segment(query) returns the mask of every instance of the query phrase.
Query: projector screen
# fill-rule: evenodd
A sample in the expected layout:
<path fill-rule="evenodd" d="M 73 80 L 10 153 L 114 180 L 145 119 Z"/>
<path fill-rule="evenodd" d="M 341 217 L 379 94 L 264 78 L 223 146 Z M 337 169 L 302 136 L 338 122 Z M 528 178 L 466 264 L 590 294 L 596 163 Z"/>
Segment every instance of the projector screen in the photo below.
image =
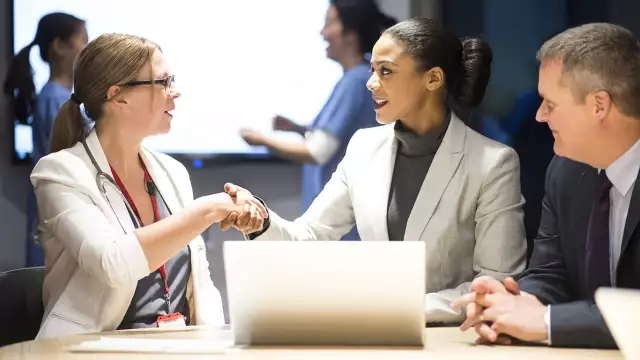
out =
<path fill-rule="evenodd" d="M 320 34 L 329 0 L 182 0 L 111 0 L 107 2 L 96 2 L 83 0 L 14 0 L 14 52 L 18 51 L 33 41 L 39 19 L 45 14 L 58 11 L 66 12 L 85 20 L 90 40 L 106 32 L 128 33 L 146 37 L 160 44 L 176 78 L 176 84 L 183 96 L 177 100 L 171 133 L 146 139 L 145 146 L 166 153 L 205 157 L 226 154 L 265 154 L 265 148 L 248 146 L 238 134 L 244 126 L 271 132 L 273 116 L 277 114 L 285 116 L 301 124 L 310 124 L 323 105 L 342 73 L 340 65 L 326 58 L 326 45 Z M 40 58 L 38 50 L 34 48 L 30 56 L 35 75 L 36 90 L 40 89 L 48 80 L 49 72 L 47 65 Z M 17 125 L 15 133 L 16 154 L 29 153 L 32 145 L 29 126 Z"/>

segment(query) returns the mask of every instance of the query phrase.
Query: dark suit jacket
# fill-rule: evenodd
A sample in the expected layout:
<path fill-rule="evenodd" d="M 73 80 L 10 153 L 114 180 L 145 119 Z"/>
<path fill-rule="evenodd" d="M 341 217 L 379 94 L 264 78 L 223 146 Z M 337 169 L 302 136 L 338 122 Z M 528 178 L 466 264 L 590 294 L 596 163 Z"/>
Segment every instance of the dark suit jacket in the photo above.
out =
<path fill-rule="evenodd" d="M 591 205 L 598 171 L 590 166 L 559 157 L 554 157 L 549 166 L 546 178 L 546 193 L 543 201 L 541 219 L 529 268 L 520 275 L 519 282 L 521 289 L 534 295 L 545 305 L 550 304 L 550 321 L 551 345 L 562 347 L 582 347 L 615 348 L 615 343 L 597 307 L 591 299 L 594 294 L 587 294 L 585 287 L 585 256 L 586 238 Z M 638 224 L 640 217 L 640 183 L 636 180 L 624 230 L 622 249 L 616 272 L 616 287 L 640 289 L 640 228 Z"/>

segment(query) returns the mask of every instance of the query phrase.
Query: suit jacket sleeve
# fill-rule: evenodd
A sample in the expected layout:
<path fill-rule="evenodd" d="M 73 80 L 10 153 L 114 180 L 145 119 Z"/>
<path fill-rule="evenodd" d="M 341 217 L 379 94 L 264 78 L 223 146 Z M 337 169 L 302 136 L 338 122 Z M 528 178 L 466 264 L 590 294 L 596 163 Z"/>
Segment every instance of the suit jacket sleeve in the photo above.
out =
<path fill-rule="evenodd" d="M 88 194 L 88 186 L 96 186 L 94 177 L 88 172 L 84 173 L 78 170 L 85 167 L 78 158 L 62 153 L 56 153 L 43 158 L 38 162 L 31 175 L 31 180 L 34 187 L 38 203 L 39 216 L 44 224 L 63 245 L 81 268 L 95 279 L 111 287 L 126 286 L 134 286 L 138 280 L 150 273 L 146 257 L 137 239 L 133 233 L 124 234 L 121 228 L 113 226 Z"/>
<path fill-rule="evenodd" d="M 499 151 L 486 173 L 481 191 L 479 195 L 475 217 L 476 227 L 475 235 L 476 241 L 474 252 L 473 265 L 476 276 L 483 276 L 487 275 L 501 280 L 509 276 L 516 276 L 526 268 L 526 239 L 523 221 L 523 214 L 522 207 L 524 203 L 520 189 L 520 179 L 519 162 L 517 154 L 511 148 L 506 148 Z M 471 282 L 466 282 L 454 288 L 427 294 L 426 299 L 426 317 L 429 322 L 453 323 L 464 320 L 463 311 L 451 309 L 450 303 L 457 298 L 469 292 Z"/>
<path fill-rule="evenodd" d="M 550 305 L 550 340 L 551 346 L 564 347 L 618 348 L 598 308 L 593 302 L 582 300 L 562 304 Z"/>
<path fill-rule="evenodd" d="M 250 236 L 249 239 L 262 240 L 339 240 L 345 234 L 351 230 L 356 223 L 351 201 L 348 183 L 348 169 L 353 157 L 353 148 L 355 148 L 360 134 L 356 132 L 348 146 L 345 156 L 322 191 L 303 215 L 294 221 L 287 221 L 269 209 L 269 227 L 257 236 Z"/>
<path fill-rule="evenodd" d="M 548 168 L 545 182 L 546 192 L 543 200 L 541 218 L 537 236 L 534 241 L 534 247 L 529 268 L 520 276 L 519 283 L 521 289 L 536 296 L 543 304 L 553 304 L 569 302 L 572 298 L 568 288 L 564 259 L 558 225 L 557 204 L 559 197 L 557 184 L 558 170 L 558 158 L 553 158 Z"/>
<path fill-rule="evenodd" d="M 519 283 L 521 290 L 534 295 L 544 304 L 550 304 L 550 342 L 552 346 L 563 347 L 585 347 L 614 348 L 616 345 L 599 311 L 594 303 L 584 300 L 576 301 L 569 289 L 564 257 L 560 235 L 557 215 L 559 195 L 560 159 L 555 156 L 549 166 L 546 179 L 546 192 L 543 202 L 541 220 L 529 268 L 520 276 Z"/>

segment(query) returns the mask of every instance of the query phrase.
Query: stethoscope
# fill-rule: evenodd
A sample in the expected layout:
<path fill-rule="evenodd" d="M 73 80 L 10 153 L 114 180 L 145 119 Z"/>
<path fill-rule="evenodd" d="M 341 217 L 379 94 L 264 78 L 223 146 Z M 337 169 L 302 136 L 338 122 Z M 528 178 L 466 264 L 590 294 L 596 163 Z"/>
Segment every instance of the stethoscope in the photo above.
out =
<path fill-rule="evenodd" d="M 127 200 L 114 178 L 109 174 L 102 170 L 90 150 L 85 140 L 83 139 L 79 142 L 81 142 L 91 162 L 96 170 L 95 181 L 98 188 L 102 196 L 108 204 L 111 210 L 116 218 L 124 233 L 127 234 L 125 227 L 119 218 L 117 213 L 108 196 L 106 187 L 107 183 L 111 184 L 123 201 L 125 205 L 133 223 L 136 228 L 142 227 L 142 223 L 140 219 L 137 218 L 133 209 Z M 152 154 L 154 158 L 162 168 L 169 179 L 175 191 L 181 206 L 183 207 L 182 200 L 173 180 L 166 169 L 158 159 Z M 154 185 L 154 189 L 160 197 L 170 215 L 171 215 L 171 211 L 168 206 L 161 192 Z"/>

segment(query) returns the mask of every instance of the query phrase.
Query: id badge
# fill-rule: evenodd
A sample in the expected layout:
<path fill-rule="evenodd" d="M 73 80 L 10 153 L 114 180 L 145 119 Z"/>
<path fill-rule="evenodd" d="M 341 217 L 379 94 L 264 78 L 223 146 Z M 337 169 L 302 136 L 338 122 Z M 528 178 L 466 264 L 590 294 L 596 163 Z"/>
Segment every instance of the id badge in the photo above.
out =
<path fill-rule="evenodd" d="M 182 328 L 186 327 L 185 317 L 179 313 L 171 313 L 173 314 L 159 316 L 156 322 L 158 328 L 165 328 L 169 329 L 174 328 Z"/>

